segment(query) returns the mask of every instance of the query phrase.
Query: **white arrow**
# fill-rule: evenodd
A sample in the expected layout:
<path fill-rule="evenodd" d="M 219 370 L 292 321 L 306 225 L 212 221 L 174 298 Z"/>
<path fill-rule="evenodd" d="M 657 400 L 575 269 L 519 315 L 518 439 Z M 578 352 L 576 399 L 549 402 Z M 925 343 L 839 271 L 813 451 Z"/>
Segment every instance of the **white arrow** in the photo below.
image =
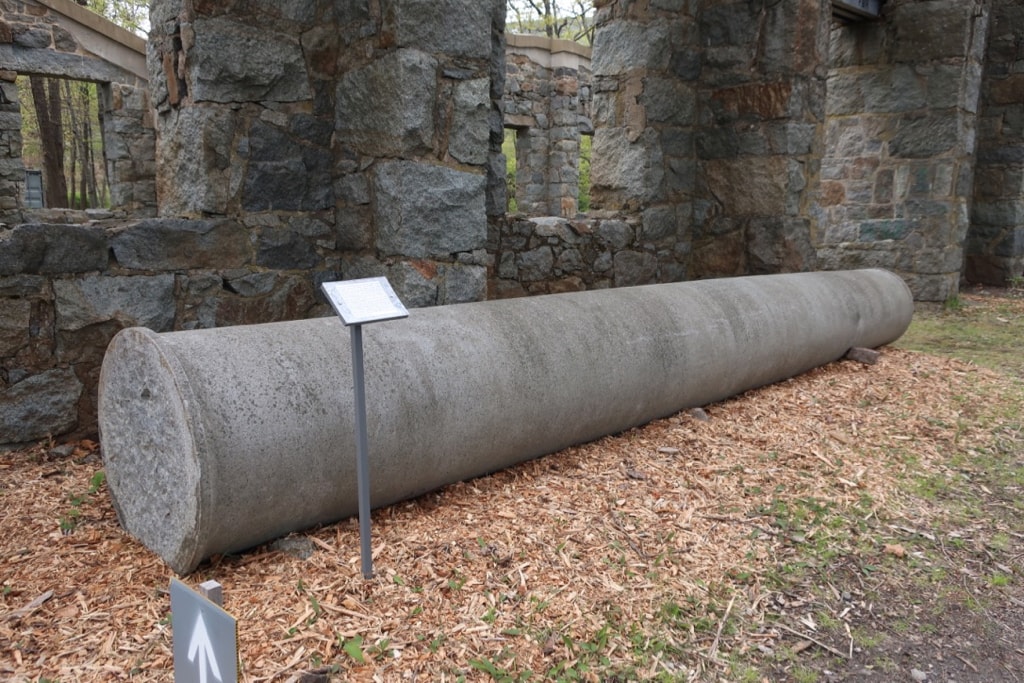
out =
<path fill-rule="evenodd" d="M 190 662 L 194 662 L 198 655 L 198 668 L 200 676 L 200 683 L 207 683 L 207 662 L 214 678 L 218 681 L 222 681 L 212 644 L 209 637 L 201 611 L 194 626 L 187 655 Z"/>

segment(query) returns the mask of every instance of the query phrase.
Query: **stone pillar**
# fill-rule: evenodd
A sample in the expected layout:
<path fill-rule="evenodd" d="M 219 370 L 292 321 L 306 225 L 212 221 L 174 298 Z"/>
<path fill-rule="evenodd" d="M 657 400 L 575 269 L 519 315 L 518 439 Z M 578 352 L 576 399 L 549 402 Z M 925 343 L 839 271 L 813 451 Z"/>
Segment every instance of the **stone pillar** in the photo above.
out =
<path fill-rule="evenodd" d="M 25 171 L 22 160 L 22 146 L 20 102 L 15 72 L 0 70 L 0 223 L 17 222 L 20 218 L 18 211 L 24 204 L 25 178 Z"/>
<path fill-rule="evenodd" d="M 656 282 L 682 280 L 686 275 L 684 264 L 690 248 L 695 169 L 693 133 L 696 116 L 696 80 L 701 67 L 693 4 L 660 0 L 641 6 L 618 0 L 607 0 L 598 4 L 592 64 L 593 74 L 592 114 L 594 126 L 591 163 L 591 209 L 598 212 L 627 212 L 642 218 L 638 230 L 645 249 L 628 256 L 633 260 L 653 258 L 657 265 Z"/>
<path fill-rule="evenodd" d="M 592 202 L 595 209 L 636 211 L 667 199 L 664 184 L 664 162 L 661 141 L 654 127 L 648 125 L 644 86 L 649 75 L 663 83 L 669 67 L 673 33 L 685 33 L 671 30 L 684 20 L 675 12 L 669 17 L 656 16 L 654 10 L 634 17 L 629 14 L 629 3 L 611 0 L 597 10 L 593 60 L 594 92 L 593 110 L 595 130 L 592 152 Z M 686 101 L 676 103 L 685 108 Z"/>
<path fill-rule="evenodd" d="M 818 181 L 823 132 L 825 81 L 822 66 L 826 58 L 831 6 L 828 0 L 795 0 L 774 3 L 742 1 L 705 1 L 698 22 L 699 36 L 690 49 L 703 51 L 700 66 L 692 63 L 696 56 L 680 61 L 677 68 L 689 76 L 699 69 L 699 122 L 694 136 L 699 181 L 694 211 L 692 278 L 807 270 L 817 267 L 812 241 L 811 197 Z"/>
<path fill-rule="evenodd" d="M 828 87 L 826 148 L 823 160 L 819 211 L 822 227 L 816 238 L 821 267 L 833 269 L 874 266 L 894 269 L 904 277 L 918 300 L 944 300 L 958 292 L 971 195 L 976 123 L 982 65 L 988 25 L 987 2 L 956 0 L 889 0 L 881 22 L 838 25 L 833 29 Z"/>
<path fill-rule="evenodd" d="M 993 0 L 985 73 L 982 84 L 971 225 L 968 232 L 965 275 L 966 281 L 1000 286 L 1018 282 L 1024 274 L 1024 5 L 1014 0 Z"/>
<path fill-rule="evenodd" d="M 130 211 L 135 216 L 155 216 L 157 209 L 155 179 L 156 169 L 155 146 L 155 133 L 147 88 L 124 84 L 110 83 L 100 87 L 102 112 L 101 118 L 107 174 L 110 185 L 112 206 Z"/>
<path fill-rule="evenodd" d="M 581 70 L 589 71 L 590 48 L 568 41 L 536 36 L 515 35 L 510 37 L 507 53 L 508 87 L 505 100 L 505 124 L 516 130 L 516 199 L 518 211 L 534 217 L 555 216 L 575 218 L 578 208 L 580 140 L 581 132 L 593 132 L 588 115 L 589 89 L 581 85 Z"/>

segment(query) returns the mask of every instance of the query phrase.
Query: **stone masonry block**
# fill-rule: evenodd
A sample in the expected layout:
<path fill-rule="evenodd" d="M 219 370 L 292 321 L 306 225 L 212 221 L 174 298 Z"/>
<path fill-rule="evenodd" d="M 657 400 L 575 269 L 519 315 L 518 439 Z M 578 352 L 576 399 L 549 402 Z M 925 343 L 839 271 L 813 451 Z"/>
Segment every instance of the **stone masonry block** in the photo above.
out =
<path fill-rule="evenodd" d="M 59 330 L 74 331 L 95 324 L 115 320 L 125 327 L 140 326 L 159 331 L 171 330 L 175 314 L 174 285 L 175 278 L 173 274 L 150 276 L 122 276 L 108 277 L 97 275 L 88 275 L 76 279 L 58 280 L 54 282 L 55 302 Z"/>
<path fill-rule="evenodd" d="M 384 255 L 399 255 L 416 258 L 447 257 L 454 253 L 484 248 L 486 237 L 485 191 L 486 179 L 484 175 L 460 171 L 441 166 L 410 161 L 390 161 L 379 163 L 373 175 L 374 216 L 377 229 L 377 247 Z"/>
<path fill-rule="evenodd" d="M 77 403 L 83 391 L 83 386 L 71 368 L 54 368 L 27 378 L 0 392 L 0 443 L 11 443 L 28 442 L 63 433 L 74 427 L 77 422 Z"/>
<path fill-rule="evenodd" d="M 894 157 L 911 158 L 929 158 L 952 152 L 959 149 L 963 149 L 966 141 L 960 137 L 960 119 L 954 110 L 943 113 L 937 112 L 930 116 L 922 117 L 908 117 L 899 122 L 895 135 L 889 144 L 890 155 Z"/>
<path fill-rule="evenodd" d="M 645 24 L 628 21 L 621 21 L 598 28 L 595 36 L 592 67 L 594 76 L 615 76 L 630 70 L 645 69 L 654 71 L 667 70 L 671 56 L 669 27 L 662 22 Z"/>
<path fill-rule="evenodd" d="M 453 91 L 454 109 L 454 117 L 449 144 L 449 153 L 456 159 L 466 164 L 481 165 L 486 164 L 489 150 L 489 124 L 490 108 L 489 83 L 488 79 L 474 79 L 457 83 Z"/>
<path fill-rule="evenodd" d="M 191 95 L 197 101 L 230 102 L 267 101 L 290 102 L 310 99 L 312 95 L 309 85 L 301 46 L 298 39 L 264 26 L 258 28 L 241 23 L 236 17 L 227 17 L 197 18 L 194 23 L 195 43 L 188 56 L 191 76 Z"/>
<path fill-rule="evenodd" d="M 235 268 L 244 266 L 251 261 L 251 248 L 249 234 L 245 227 L 235 221 L 224 220 L 149 219 L 137 222 L 120 232 L 111 241 L 111 247 L 119 264 L 128 268 L 144 270 L 217 268 Z"/>
<path fill-rule="evenodd" d="M 106 235 L 101 227 L 55 224 L 22 224 L 10 231 L 0 234 L 0 275 L 14 275 L 24 273 L 56 274 L 81 272 L 106 269 L 108 259 L 108 248 Z"/>
<path fill-rule="evenodd" d="M 437 92 L 436 74 L 437 62 L 433 57 L 415 50 L 403 49 L 390 53 L 366 66 L 349 72 L 339 82 L 336 93 L 336 134 L 339 140 L 366 154 L 403 156 L 420 154 L 430 151 L 434 132 L 434 109 Z"/>
<path fill-rule="evenodd" d="M 442 53 L 477 59 L 486 59 L 490 56 L 491 46 L 490 36 L 492 2 L 481 0 L 384 0 L 381 4 L 386 20 L 383 29 L 385 33 L 391 31 L 398 46 L 415 48 L 430 53 Z"/>
<path fill-rule="evenodd" d="M 729 213 L 736 215 L 748 214 L 783 215 L 786 210 L 786 198 L 789 191 L 788 183 L 787 158 L 779 156 L 730 159 L 716 159 L 703 162 L 708 188 Z"/>
<path fill-rule="evenodd" d="M 932 1 L 928 2 L 901 2 L 887 19 L 896 27 L 892 58 L 897 63 L 915 63 L 952 58 L 964 58 L 973 23 L 970 19 L 976 4 L 957 0 Z"/>

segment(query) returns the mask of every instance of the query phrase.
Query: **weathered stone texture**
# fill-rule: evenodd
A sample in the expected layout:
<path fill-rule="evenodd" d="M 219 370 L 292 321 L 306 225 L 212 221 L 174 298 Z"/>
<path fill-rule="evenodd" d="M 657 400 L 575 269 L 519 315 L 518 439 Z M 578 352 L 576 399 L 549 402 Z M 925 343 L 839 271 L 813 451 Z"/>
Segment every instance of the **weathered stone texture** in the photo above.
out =
<path fill-rule="evenodd" d="M 251 245 L 248 231 L 240 224 L 234 221 L 162 219 L 138 221 L 119 232 L 109 241 L 112 252 L 120 265 L 129 269 L 152 270 L 202 268 L 240 268 L 251 262 Z"/>
<path fill-rule="evenodd" d="M 361 153 L 383 156 L 426 153 L 431 149 L 434 132 L 434 106 L 437 93 L 436 75 L 438 64 L 430 55 L 414 49 L 403 49 L 391 53 L 367 66 L 351 71 L 341 79 L 337 87 L 335 127 L 339 135 Z"/>
<path fill-rule="evenodd" d="M 569 219 L 555 217 L 511 218 L 503 223 L 495 278 L 488 284 L 492 297 L 503 297 L 679 281 L 686 278 L 689 253 L 689 213 L 663 209 L 650 209 L 641 216 L 594 215 Z"/>
<path fill-rule="evenodd" d="M 297 38 L 269 30 L 266 25 L 260 29 L 243 25 L 225 17 L 210 18 L 197 18 L 192 28 L 195 36 L 195 41 L 189 55 L 190 92 L 195 101 L 244 102 L 265 100 L 287 102 L 303 100 L 311 97 L 302 51 Z"/>
<path fill-rule="evenodd" d="M 507 44 L 500 0 L 391 0 L 326 3 L 315 0 L 157 0 L 152 6 L 148 90 L 81 56 L 73 36 L 46 18 L 48 9 L 30 0 L 12 4 L 0 27 L 0 212 L 0 233 L 0 414 L 26 426 L 0 440 L 24 440 L 69 429 L 89 430 L 96 372 L 106 339 L 126 324 L 188 329 L 327 314 L 317 288 L 325 280 L 385 275 L 407 305 L 416 306 L 717 276 L 829 268 L 886 267 L 901 274 L 919 299 L 943 299 L 956 291 L 966 248 L 967 277 L 1002 284 L 1024 268 L 1024 105 L 1021 52 L 1024 11 L 1016 0 L 888 0 L 883 22 L 830 27 L 830 0 L 754 3 L 743 0 L 615 0 L 599 3 L 592 68 L 583 49 Z M 13 79 L 31 52 L 33 68 L 102 81 L 105 144 L 112 196 L 134 216 L 44 210 L 29 217 L 21 208 L 20 115 Z M 502 125 L 517 128 L 517 216 L 506 216 Z M 580 135 L 594 134 L 591 211 L 581 216 L 576 195 Z"/>
<path fill-rule="evenodd" d="M 990 18 L 984 5 L 944 1 L 921 3 L 898 0 L 886 6 L 887 21 L 867 26 L 833 28 L 832 59 L 828 90 L 826 148 L 821 164 L 823 182 L 817 203 L 824 229 L 817 234 L 822 267 L 835 268 L 882 262 L 906 278 L 918 298 L 945 299 L 957 292 L 971 193 L 970 182 L 959 181 L 973 164 L 981 74 L 978 46 L 985 43 Z"/>
<path fill-rule="evenodd" d="M 104 269 L 108 259 L 106 240 L 103 229 L 88 226 L 49 224 L 24 224 L 5 232 L 0 232 L 0 275 L 13 275 L 25 273 L 42 274 L 81 272 Z"/>
<path fill-rule="evenodd" d="M 968 281 L 999 285 L 1024 278 L 1024 51 L 1024 7 L 1011 0 L 994 0 L 992 10 L 985 75 L 981 82 L 977 148 L 970 230 L 967 237 L 964 275 Z"/>
<path fill-rule="evenodd" d="M 233 145 L 238 116 L 235 112 L 206 107 L 191 107 L 167 113 L 163 118 L 158 143 L 157 156 L 162 161 L 158 164 L 156 181 L 160 215 L 169 217 L 195 215 L 204 213 L 227 214 L 240 180 L 240 170 L 230 162 L 236 153 Z"/>
<path fill-rule="evenodd" d="M 84 387 L 70 368 L 55 368 L 31 376 L 8 386 L 0 382 L 0 443 L 16 443 L 32 441 L 63 434 L 74 428 L 78 421 L 78 402 Z"/>
<path fill-rule="evenodd" d="M 661 22 L 644 23 L 625 21 L 606 24 L 595 35 L 592 67 L 595 77 L 608 76 L 618 76 L 632 69 L 637 69 L 658 71 L 668 69 L 670 54 L 670 27 Z"/>
<path fill-rule="evenodd" d="M 334 203 L 332 180 L 333 159 L 329 148 L 332 130 L 328 123 L 310 116 L 299 114 L 288 120 L 288 130 L 261 120 L 254 122 L 249 131 L 248 163 L 242 190 L 242 209 L 255 212 L 270 210 L 281 211 L 316 211 L 331 208 Z"/>
<path fill-rule="evenodd" d="M 440 166 L 409 161 L 381 162 L 373 176 L 374 214 L 378 232 L 377 249 L 384 255 L 402 255 L 415 258 L 448 257 L 455 253 L 481 248 L 486 238 L 486 218 L 484 210 L 484 176 L 455 170 Z"/>
<path fill-rule="evenodd" d="M 113 320 L 125 327 L 142 326 L 159 331 L 169 331 L 173 323 L 175 306 L 173 293 L 174 285 L 174 275 L 151 276 L 113 276 L 87 275 L 80 278 L 54 280 L 54 288 L 57 328 L 61 330 L 76 331 L 88 326 Z"/>
<path fill-rule="evenodd" d="M 392 38 L 398 47 L 411 47 L 430 53 L 442 52 L 463 57 L 486 59 L 490 56 L 491 42 L 490 34 L 491 8 L 487 2 L 466 3 L 460 0 L 384 0 L 382 4 L 385 21 L 382 29 L 386 37 Z"/>
<path fill-rule="evenodd" d="M 813 217 L 804 218 L 817 185 L 820 166 L 816 160 L 823 145 L 826 83 L 820 66 L 827 53 L 828 3 L 815 0 L 757 6 L 740 2 L 704 3 L 698 18 L 699 31 L 691 48 L 703 51 L 704 59 L 697 83 L 698 118 L 694 133 L 694 154 L 697 159 L 691 276 L 704 277 L 810 269 L 817 267 L 811 244 L 815 223 Z"/>
<path fill-rule="evenodd" d="M 480 78 L 456 83 L 453 96 L 454 116 L 448 150 L 449 154 L 461 163 L 480 165 L 486 164 L 489 156 L 489 118 L 491 105 L 489 80 Z"/>

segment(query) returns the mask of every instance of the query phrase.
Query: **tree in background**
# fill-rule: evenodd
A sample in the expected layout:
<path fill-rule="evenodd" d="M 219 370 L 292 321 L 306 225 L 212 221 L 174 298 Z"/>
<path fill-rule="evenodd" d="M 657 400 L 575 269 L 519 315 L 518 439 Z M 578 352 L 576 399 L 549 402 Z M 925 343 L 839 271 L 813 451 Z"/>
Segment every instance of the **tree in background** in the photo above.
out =
<path fill-rule="evenodd" d="M 594 9 L 592 0 L 508 0 L 506 22 L 508 29 L 515 33 L 544 35 L 583 43 L 588 45 L 592 43 L 594 27 L 593 20 Z"/>
<path fill-rule="evenodd" d="M 85 5 L 93 11 L 105 17 L 114 23 L 145 38 L 149 25 L 149 0 L 87 0 L 83 2 L 79 0 L 79 4 Z"/>
<path fill-rule="evenodd" d="M 94 122 L 99 120 L 97 85 L 91 83 L 61 80 L 62 96 L 69 131 L 66 155 L 68 161 L 67 176 L 72 182 L 70 202 L 71 208 L 84 209 L 101 205 L 100 188 L 102 184 L 106 196 L 108 187 L 102 156 L 102 138 L 97 136 L 99 131 L 94 128 Z M 97 155 L 101 159 L 97 165 Z"/>
<path fill-rule="evenodd" d="M 59 81 L 32 75 L 30 79 L 31 98 L 36 120 L 38 133 L 41 143 L 40 147 L 44 188 L 44 202 L 48 207 L 59 208 L 68 206 L 67 184 L 65 179 L 64 152 L 64 130 L 62 120 Z"/>
<path fill-rule="evenodd" d="M 45 205 L 52 208 L 88 208 L 103 205 L 109 195 L 109 185 L 105 171 L 102 134 L 102 115 L 97 84 L 32 75 L 26 78 L 19 78 L 19 87 L 28 79 L 30 96 L 22 99 L 22 110 L 24 150 L 23 155 L 26 166 L 39 165 L 43 172 Z M 107 18 L 118 25 L 144 37 L 148 28 L 148 0 L 75 0 L 81 5 Z"/>

